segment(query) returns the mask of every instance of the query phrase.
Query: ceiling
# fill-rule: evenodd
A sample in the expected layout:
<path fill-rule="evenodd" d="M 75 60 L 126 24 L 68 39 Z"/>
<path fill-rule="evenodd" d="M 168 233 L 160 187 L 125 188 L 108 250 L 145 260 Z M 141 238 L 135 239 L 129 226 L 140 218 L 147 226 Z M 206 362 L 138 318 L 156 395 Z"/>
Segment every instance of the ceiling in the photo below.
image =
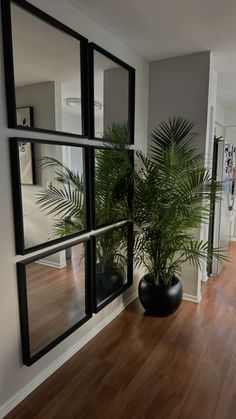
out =
<path fill-rule="evenodd" d="M 236 10 L 236 0 L 177 0 L 118 0 L 67 0 L 98 23 L 115 36 L 148 60 L 152 61 L 197 52 L 211 50 L 216 57 L 216 69 L 219 73 L 219 87 L 218 98 L 220 102 L 226 106 L 236 105 L 236 26 L 235 22 Z"/>

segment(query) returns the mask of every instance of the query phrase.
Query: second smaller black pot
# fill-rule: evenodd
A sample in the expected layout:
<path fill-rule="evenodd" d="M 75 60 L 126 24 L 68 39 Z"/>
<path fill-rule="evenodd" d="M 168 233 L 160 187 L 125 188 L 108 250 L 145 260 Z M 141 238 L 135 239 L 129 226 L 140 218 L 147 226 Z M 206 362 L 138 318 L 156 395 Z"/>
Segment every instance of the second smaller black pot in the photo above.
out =
<path fill-rule="evenodd" d="M 105 272 L 101 272 L 97 271 L 96 275 L 97 287 L 97 296 L 99 301 L 103 300 L 115 292 L 120 288 L 121 288 L 124 282 L 125 274 L 123 271 L 114 264 L 113 266 L 112 264 L 106 268 Z"/>

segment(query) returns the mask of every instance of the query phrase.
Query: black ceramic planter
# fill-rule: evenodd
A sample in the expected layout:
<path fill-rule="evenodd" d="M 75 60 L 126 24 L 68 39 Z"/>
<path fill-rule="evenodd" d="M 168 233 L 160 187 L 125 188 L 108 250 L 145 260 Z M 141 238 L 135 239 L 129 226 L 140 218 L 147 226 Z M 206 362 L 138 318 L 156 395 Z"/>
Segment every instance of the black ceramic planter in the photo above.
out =
<path fill-rule="evenodd" d="M 100 302 L 118 290 L 123 285 L 125 276 L 125 272 L 121 269 L 120 269 L 114 264 L 112 264 L 106 268 L 105 272 L 99 272 L 99 265 L 97 265 L 97 271 L 96 275 L 97 285 L 97 293 L 98 299 Z"/>
<path fill-rule="evenodd" d="M 182 300 L 183 290 L 182 285 L 178 278 L 174 277 L 170 286 L 162 285 L 155 285 L 149 280 L 151 279 L 149 274 L 146 274 L 141 280 L 139 284 L 139 296 L 141 303 L 146 311 L 147 314 L 158 317 L 163 317 L 168 316 L 172 314 L 177 310 L 180 305 Z"/>

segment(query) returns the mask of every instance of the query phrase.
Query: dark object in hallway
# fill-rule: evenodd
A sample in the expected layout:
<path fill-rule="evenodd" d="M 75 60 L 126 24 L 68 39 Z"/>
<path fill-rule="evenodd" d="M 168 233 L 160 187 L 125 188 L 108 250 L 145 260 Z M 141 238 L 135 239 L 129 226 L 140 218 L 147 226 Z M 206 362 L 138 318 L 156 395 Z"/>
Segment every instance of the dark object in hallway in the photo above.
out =
<path fill-rule="evenodd" d="M 96 276 L 97 288 L 97 297 L 99 302 L 105 299 L 112 294 L 118 290 L 122 286 L 125 281 L 125 269 L 114 263 L 107 266 L 106 267 L 104 273 L 99 266 L 99 264 L 97 264 Z"/>
<path fill-rule="evenodd" d="M 123 293 L 128 287 L 132 285 L 133 277 L 133 224 L 126 221 L 123 225 L 116 227 L 111 227 L 103 233 L 99 232 L 95 233 L 91 240 L 92 256 L 92 266 L 95 266 L 92 270 L 92 288 L 93 310 L 95 314 L 103 308 L 119 295 Z"/>
<path fill-rule="evenodd" d="M 182 299 L 183 292 L 183 288 L 181 283 L 178 278 L 174 277 L 172 281 L 171 285 L 167 286 L 168 285 L 162 284 L 154 285 L 154 281 L 150 274 L 146 274 L 141 280 L 139 284 L 139 296 L 141 303 L 146 310 L 146 314 L 159 317 L 164 317 L 168 316 L 172 314 L 177 310 L 181 303 Z"/>

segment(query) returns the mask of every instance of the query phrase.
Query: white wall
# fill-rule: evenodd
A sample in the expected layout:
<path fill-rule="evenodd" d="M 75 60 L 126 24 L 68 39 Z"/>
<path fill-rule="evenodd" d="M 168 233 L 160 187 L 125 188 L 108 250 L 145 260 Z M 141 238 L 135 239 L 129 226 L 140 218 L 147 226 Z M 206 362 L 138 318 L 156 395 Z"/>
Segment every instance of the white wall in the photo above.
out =
<path fill-rule="evenodd" d="M 207 123 L 209 77 L 210 61 L 210 52 L 203 52 L 154 62 L 150 63 L 149 98 L 149 110 L 148 127 L 149 133 L 162 121 L 174 116 L 180 116 L 192 120 L 195 124 L 194 130 L 199 134 L 196 143 L 196 147 L 199 152 L 204 154 L 205 150 Z"/>
<path fill-rule="evenodd" d="M 0 244 L 1 264 L 0 299 L 0 334 L 1 338 L 0 351 L 0 405 L 4 405 L 0 411 L 0 417 L 24 397 L 50 373 L 70 356 L 84 342 L 92 335 L 93 330 L 98 331 L 103 321 L 103 325 L 119 312 L 124 305 L 124 300 L 136 291 L 137 279 L 134 286 L 123 295 L 118 298 L 50 352 L 29 368 L 22 365 L 21 358 L 19 319 L 16 274 L 16 262 L 24 258 L 15 254 L 13 224 L 12 200 L 10 178 L 9 149 L 9 137 L 20 136 L 27 138 L 36 138 L 56 140 L 61 139 L 70 142 L 72 138 L 60 137 L 56 135 L 40 134 L 7 129 L 7 123 L 5 91 L 3 68 L 3 55 L 0 65 L 0 91 L 4 93 L 0 95 L 0 195 L 0 224 L 1 240 Z M 67 25 L 71 27 L 136 68 L 136 90 L 135 143 L 136 147 L 146 150 L 147 119 L 148 73 L 148 65 L 143 59 L 95 23 L 64 0 L 35 0 L 31 2 Z"/>
<path fill-rule="evenodd" d="M 104 71 L 104 129 L 108 128 L 114 123 L 123 123 L 128 121 L 128 71 L 121 68 L 117 68 L 113 69 Z"/>
<path fill-rule="evenodd" d="M 217 123 L 223 126 L 225 125 L 225 113 L 226 113 L 225 109 L 220 103 L 216 103 L 216 108 L 215 119 L 216 123 Z"/>
<path fill-rule="evenodd" d="M 224 125 L 227 126 L 236 126 L 236 107 L 226 107 L 225 110 L 225 116 Z"/>

